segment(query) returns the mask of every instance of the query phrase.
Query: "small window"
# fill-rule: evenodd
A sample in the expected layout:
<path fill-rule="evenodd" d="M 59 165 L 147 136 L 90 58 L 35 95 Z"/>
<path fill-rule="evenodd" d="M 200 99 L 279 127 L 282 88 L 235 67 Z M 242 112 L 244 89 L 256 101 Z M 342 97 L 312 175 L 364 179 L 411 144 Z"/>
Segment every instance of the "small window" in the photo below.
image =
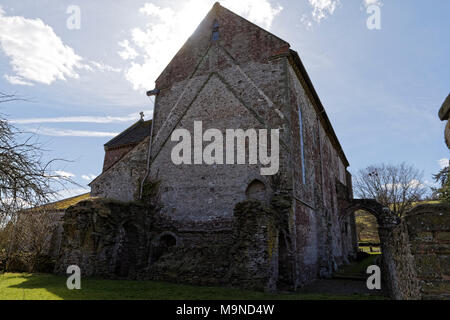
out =
<path fill-rule="evenodd" d="M 219 40 L 219 24 L 217 20 L 215 20 L 213 24 L 213 30 L 212 37 L 212 41 L 216 41 Z"/>

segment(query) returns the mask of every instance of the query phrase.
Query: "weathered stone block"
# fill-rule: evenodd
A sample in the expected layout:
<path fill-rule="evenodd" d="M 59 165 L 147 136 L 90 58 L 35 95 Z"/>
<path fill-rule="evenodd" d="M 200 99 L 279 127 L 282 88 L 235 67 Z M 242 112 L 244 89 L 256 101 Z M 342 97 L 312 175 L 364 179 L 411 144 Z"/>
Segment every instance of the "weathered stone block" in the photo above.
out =
<path fill-rule="evenodd" d="M 424 254 L 420 255 L 416 255 L 415 258 L 416 268 L 417 274 L 419 278 L 439 278 L 441 275 L 441 270 L 439 260 L 437 255 L 431 254 Z"/>
<path fill-rule="evenodd" d="M 447 276 L 449 276 L 450 274 L 450 256 L 445 255 L 441 255 L 440 257 L 439 255 L 439 260 L 441 269 L 443 274 Z"/>
<path fill-rule="evenodd" d="M 432 295 L 442 294 L 449 295 L 450 293 L 450 281 L 424 281 L 422 287 L 422 291 L 426 294 L 434 294 Z"/>
<path fill-rule="evenodd" d="M 437 235 L 437 240 L 440 241 L 450 241 L 450 232 L 438 232 Z"/>
<path fill-rule="evenodd" d="M 421 232 L 416 235 L 415 241 L 421 242 L 421 241 L 425 242 L 429 242 L 433 241 L 433 233 L 431 232 Z"/>

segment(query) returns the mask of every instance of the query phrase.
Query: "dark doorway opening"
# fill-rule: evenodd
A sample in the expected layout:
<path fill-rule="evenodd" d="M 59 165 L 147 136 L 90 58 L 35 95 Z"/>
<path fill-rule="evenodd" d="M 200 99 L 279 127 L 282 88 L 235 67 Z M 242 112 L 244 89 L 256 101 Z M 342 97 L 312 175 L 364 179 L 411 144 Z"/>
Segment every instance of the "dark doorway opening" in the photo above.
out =
<path fill-rule="evenodd" d="M 153 247 L 152 258 L 152 262 L 156 262 L 158 260 L 172 248 L 176 246 L 177 245 L 177 241 L 175 237 L 173 235 L 169 234 L 164 234 L 166 235 L 161 236 L 158 241 L 156 246 Z"/>

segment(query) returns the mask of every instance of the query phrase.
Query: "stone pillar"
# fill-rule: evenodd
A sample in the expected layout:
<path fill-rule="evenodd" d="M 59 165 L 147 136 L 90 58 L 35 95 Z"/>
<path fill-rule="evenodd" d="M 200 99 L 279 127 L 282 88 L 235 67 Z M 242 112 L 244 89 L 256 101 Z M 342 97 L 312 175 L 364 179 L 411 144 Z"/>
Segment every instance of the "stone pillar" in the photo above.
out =
<path fill-rule="evenodd" d="M 450 101 L 450 94 L 449 94 L 440 109 L 439 114 L 439 118 L 443 121 L 447 121 L 447 123 L 445 131 L 445 140 L 448 147 L 450 149 Z"/>
<path fill-rule="evenodd" d="M 379 225 L 379 233 L 382 255 L 382 275 L 390 297 L 397 300 L 417 300 L 421 298 L 419 288 L 413 257 L 411 253 L 410 246 L 408 239 L 407 230 L 405 225 L 402 221 L 400 224 Z"/>
<path fill-rule="evenodd" d="M 276 284 L 278 277 L 278 236 L 279 232 L 273 210 L 266 207 L 256 200 L 249 200 L 237 204 L 234 211 L 235 218 L 233 228 L 233 246 L 231 252 L 230 283 L 234 285 L 248 289 L 261 290 L 272 292 L 276 290 Z"/>

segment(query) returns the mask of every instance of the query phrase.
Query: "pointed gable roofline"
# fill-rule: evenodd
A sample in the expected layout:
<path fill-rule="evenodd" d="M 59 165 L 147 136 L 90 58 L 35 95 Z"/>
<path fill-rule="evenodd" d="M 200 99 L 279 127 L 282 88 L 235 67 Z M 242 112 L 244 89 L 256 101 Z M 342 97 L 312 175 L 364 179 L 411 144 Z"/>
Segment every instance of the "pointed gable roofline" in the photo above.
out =
<path fill-rule="evenodd" d="M 270 36 L 270 44 L 265 44 L 267 51 L 260 53 L 262 60 L 268 60 L 282 56 L 287 57 L 309 97 L 318 114 L 323 127 L 332 144 L 338 153 L 345 166 L 349 167 L 349 162 L 337 137 L 325 110 L 306 70 L 297 52 L 291 49 L 289 43 L 264 29 L 220 5 L 217 1 L 199 25 L 194 32 L 187 40 L 156 80 L 156 89 L 168 89 L 172 84 L 180 79 L 187 79 L 194 72 L 199 60 L 208 49 L 215 21 L 219 21 L 220 41 L 224 41 L 225 45 L 232 45 L 230 39 L 222 39 L 226 36 L 224 30 L 226 27 L 234 35 L 238 31 L 242 31 L 226 21 L 228 19 L 244 21 L 243 27 L 250 26 L 258 32 Z M 200 39 L 206 35 L 208 31 L 208 41 L 197 42 L 193 39 Z M 193 49 L 190 47 L 191 43 L 196 43 L 197 47 Z M 248 54 L 255 54 L 251 49 Z M 249 45 L 258 45 L 251 42 Z M 192 54 L 193 50 L 196 54 Z"/>
<path fill-rule="evenodd" d="M 226 23 L 231 20 L 244 22 L 241 27 L 251 27 L 250 29 L 255 30 L 270 37 L 264 39 L 266 47 L 271 47 L 272 51 L 261 51 L 262 59 L 266 59 L 281 51 L 286 52 L 290 49 L 290 44 L 284 40 L 239 15 L 220 5 L 217 1 L 189 38 L 185 42 L 161 73 L 155 81 L 157 89 L 168 89 L 173 83 L 190 77 L 197 65 L 199 60 L 207 50 L 211 42 L 212 33 L 216 20 L 219 24 L 220 36 L 220 41 L 225 42 L 225 46 L 230 45 L 234 42 L 230 38 L 224 39 L 226 34 L 235 35 L 243 31 L 236 27 L 236 23 Z M 209 41 L 194 41 L 197 39 L 202 39 L 203 37 Z M 249 54 L 254 54 L 257 50 L 249 50 Z M 194 42 L 196 46 L 194 51 L 191 47 Z M 256 49 L 257 43 L 250 43 L 250 45 L 255 45 Z M 196 55 L 191 53 L 196 51 Z M 207 33 L 208 37 L 204 37 Z"/>

